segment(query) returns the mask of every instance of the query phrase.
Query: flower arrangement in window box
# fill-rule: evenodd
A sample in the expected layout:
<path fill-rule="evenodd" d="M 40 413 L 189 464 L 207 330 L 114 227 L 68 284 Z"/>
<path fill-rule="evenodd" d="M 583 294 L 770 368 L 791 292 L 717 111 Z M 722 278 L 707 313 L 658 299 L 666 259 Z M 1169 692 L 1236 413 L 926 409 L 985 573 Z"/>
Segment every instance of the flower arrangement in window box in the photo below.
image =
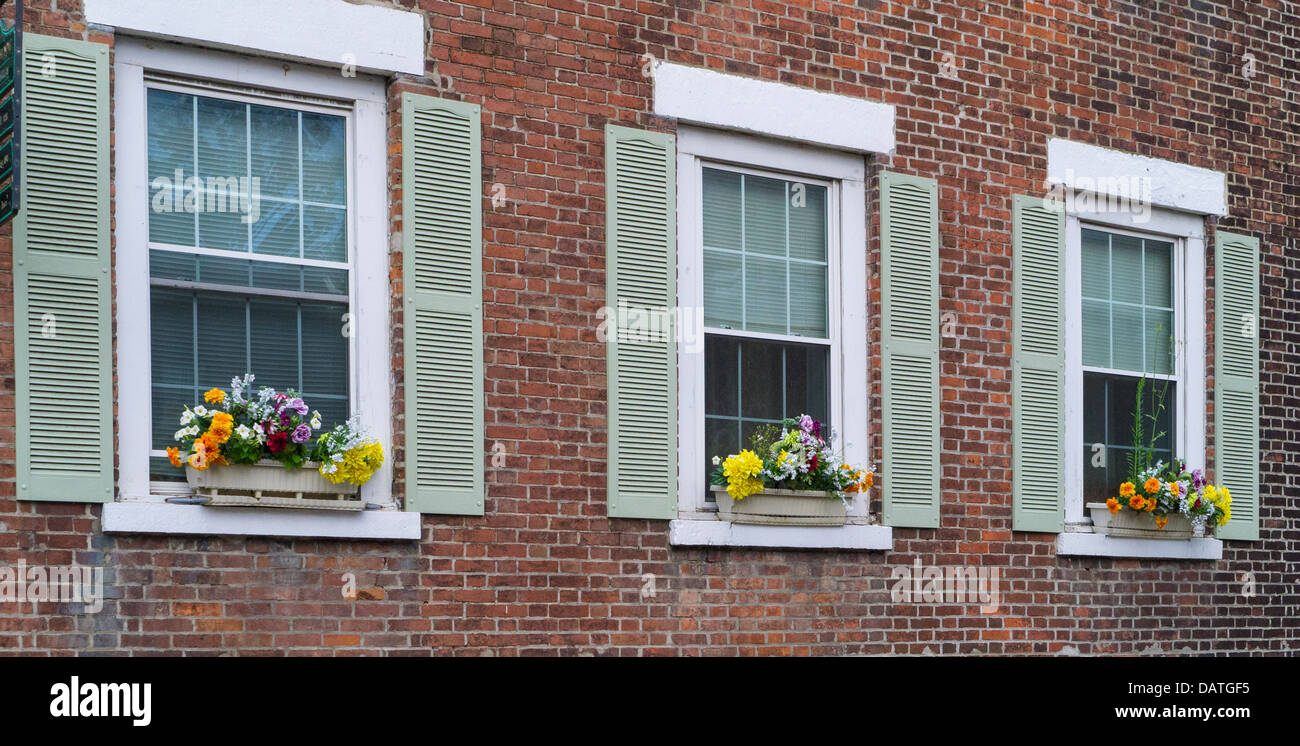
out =
<path fill-rule="evenodd" d="M 356 418 L 323 432 L 320 413 L 310 409 L 305 401 L 293 391 L 279 392 L 265 386 L 251 394 L 252 375 L 233 379 L 230 394 L 215 388 L 204 394 L 204 404 L 184 408 L 175 438 L 182 445 L 166 449 L 171 464 L 186 469 L 187 480 L 196 496 L 206 497 L 208 506 L 254 506 L 356 510 L 364 509 L 358 490 L 383 463 L 383 446 L 361 428 Z"/>
<path fill-rule="evenodd" d="M 738 523 L 770 525 L 843 525 L 846 519 L 847 494 L 867 491 L 874 483 L 874 472 L 855 468 L 840 461 L 831 448 L 832 435 L 823 436 L 821 423 L 805 414 L 783 420 L 781 430 L 772 425 L 759 429 L 751 438 L 752 448 L 722 458 L 714 455 L 715 469 L 710 479 L 722 519 Z"/>
<path fill-rule="evenodd" d="M 1129 454 L 1129 478 L 1119 485 L 1117 496 L 1110 497 L 1105 504 L 1089 503 L 1095 529 L 1110 536 L 1136 538 L 1184 539 L 1211 534 L 1215 527 L 1225 524 L 1231 516 L 1231 495 L 1226 487 L 1217 487 L 1206 480 L 1201 469 L 1187 472 L 1185 463 L 1177 459 L 1166 465 L 1162 460 L 1152 464 L 1155 444 L 1165 433 L 1155 433 L 1155 424 L 1164 405 L 1164 391 L 1156 399 L 1155 414 L 1149 415 L 1143 413 L 1143 397 L 1147 378 L 1138 381 L 1132 433 L 1133 447 Z"/>

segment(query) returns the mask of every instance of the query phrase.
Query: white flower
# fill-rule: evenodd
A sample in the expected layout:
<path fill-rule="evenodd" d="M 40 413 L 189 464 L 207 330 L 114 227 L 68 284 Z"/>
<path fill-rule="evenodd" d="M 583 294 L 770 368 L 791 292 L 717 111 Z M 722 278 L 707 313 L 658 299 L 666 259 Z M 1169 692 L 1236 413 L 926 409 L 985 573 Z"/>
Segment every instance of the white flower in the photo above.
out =
<path fill-rule="evenodd" d="M 253 435 L 253 431 L 246 425 L 241 424 L 240 426 L 235 429 L 235 434 L 242 440 L 247 440 L 251 439 Z"/>
<path fill-rule="evenodd" d="M 188 432 L 188 428 L 183 428 L 178 430 L 174 434 L 174 440 L 180 441 L 185 437 Z"/>
<path fill-rule="evenodd" d="M 194 414 L 200 417 L 206 417 L 209 413 L 207 409 L 202 405 L 198 405 L 193 410 Z"/>
<path fill-rule="evenodd" d="M 720 457 L 715 455 L 712 459 L 712 462 L 714 466 L 720 465 L 721 461 Z"/>
<path fill-rule="evenodd" d="M 183 425 L 187 425 L 193 421 L 195 414 L 189 410 L 187 408 L 180 417 L 179 424 Z"/>
<path fill-rule="evenodd" d="M 318 416 L 312 418 L 310 422 L 310 427 L 317 430 L 321 428 L 322 422 Z"/>

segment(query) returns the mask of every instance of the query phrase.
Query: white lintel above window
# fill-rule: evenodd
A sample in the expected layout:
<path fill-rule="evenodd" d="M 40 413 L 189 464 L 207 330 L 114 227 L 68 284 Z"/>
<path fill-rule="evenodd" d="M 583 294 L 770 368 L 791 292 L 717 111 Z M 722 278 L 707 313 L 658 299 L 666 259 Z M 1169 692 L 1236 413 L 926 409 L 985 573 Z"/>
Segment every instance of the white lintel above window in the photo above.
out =
<path fill-rule="evenodd" d="M 87 22 L 112 27 L 122 33 L 339 67 L 353 65 L 357 71 L 424 75 L 425 31 L 422 14 L 338 0 L 227 0 L 211 3 L 178 3 L 173 0 L 85 0 L 85 13 Z"/>
<path fill-rule="evenodd" d="M 693 123 L 812 144 L 846 151 L 888 153 L 895 147 L 895 110 L 892 105 L 673 63 L 660 62 L 653 67 L 655 114 Z"/>
<path fill-rule="evenodd" d="M 1223 216 L 1227 214 L 1226 177 L 1223 173 L 1166 160 L 1142 156 L 1092 145 L 1056 138 L 1048 142 L 1048 182 L 1072 190 L 1102 194 L 1194 214 Z"/>

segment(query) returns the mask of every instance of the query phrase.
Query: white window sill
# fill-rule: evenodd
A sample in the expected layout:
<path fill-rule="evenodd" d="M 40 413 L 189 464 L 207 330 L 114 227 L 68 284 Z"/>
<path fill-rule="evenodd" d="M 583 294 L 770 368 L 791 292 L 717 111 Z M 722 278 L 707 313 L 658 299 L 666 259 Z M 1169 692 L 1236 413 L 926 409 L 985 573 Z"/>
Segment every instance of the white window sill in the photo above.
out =
<path fill-rule="evenodd" d="M 1211 538 L 1194 538 L 1186 540 L 1145 539 L 1135 538 L 1119 538 L 1093 533 L 1067 533 L 1058 534 L 1057 555 L 1135 558 L 1187 559 L 1192 560 L 1217 560 L 1222 558 L 1222 541 Z"/>
<path fill-rule="evenodd" d="M 670 544 L 674 546 L 713 547 L 733 547 L 846 550 L 868 551 L 892 549 L 892 529 L 886 526 L 872 525 L 850 525 L 830 527 L 780 526 L 765 526 L 736 524 L 719 520 L 672 520 L 670 524 Z"/>
<path fill-rule="evenodd" d="M 348 512 L 250 508 L 211 508 L 199 505 L 178 505 L 156 502 L 115 502 L 105 504 L 102 523 L 104 532 L 185 535 L 219 535 L 329 538 L 367 540 L 419 540 L 421 535 L 421 516 L 417 513 L 392 510 L 368 510 Z"/>

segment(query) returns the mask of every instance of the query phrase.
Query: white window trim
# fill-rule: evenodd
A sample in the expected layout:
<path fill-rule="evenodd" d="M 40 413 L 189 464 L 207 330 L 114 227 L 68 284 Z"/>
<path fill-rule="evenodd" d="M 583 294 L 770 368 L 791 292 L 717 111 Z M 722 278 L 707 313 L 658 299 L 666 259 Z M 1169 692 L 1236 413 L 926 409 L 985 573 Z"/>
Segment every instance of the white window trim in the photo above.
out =
<path fill-rule="evenodd" d="M 149 194 L 148 190 L 145 71 L 159 72 L 281 92 L 342 100 L 350 105 L 349 204 L 354 214 L 351 223 L 354 264 L 351 309 L 354 315 L 351 355 L 353 410 L 360 412 L 367 427 L 391 450 L 391 416 L 387 221 L 388 217 L 386 175 L 387 108 L 384 81 L 364 76 L 344 77 L 336 72 L 217 52 L 123 38 L 117 41 L 115 68 L 115 281 L 118 377 L 118 433 L 120 448 L 118 500 L 124 502 L 161 502 L 168 496 L 150 487 L 148 461 L 151 439 L 148 226 Z M 393 511 L 391 454 L 363 491 L 363 500 Z M 242 521 L 221 520 L 219 533 L 266 534 L 267 511 L 257 511 Z M 216 526 L 214 511 L 196 506 L 169 506 L 201 511 Z M 353 526 L 375 519 L 352 517 Z M 118 521 L 116 530 L 128 530 L 131 524 Z M 350 521 L 336 516 L 336 526 Z M 178 526 L 177 533 L 195 533 Z"/>
<path fill-rule="evenodd" d="M 704 451 L 703 260 L 702 233 L 702 162 L 717 162 L 833 182 L 830 200 L 837 254 L 829 264 L 838 268 L 838 285 L 830 295 L 839 301 L 829 309 L 833 331 L 832 384 L 832 422 L 846 461 L 855 464 L 867 463 L 868 370 L 867 366 L 865 165 L 861 156 L 760 139 L 750 136 L 682 126 L 678 132 L 678 299 L 681 307 L 695 310 L 693 317 L 700 320 L 694 334 L 682 334 L 678 347 L 679 382 L 679 514 L 682 519 L 718 522 L 717 512 L 706 507 Z M 859 493 L 850 499 L 850 521 L 866 524 L 868 501 Z M 806 538 L 797 546 L 836 546 L 846 532 L 827 531 L 808 533 L 810 537 L 838 535 L 829 545 L 816 538 Z M 674 528 L 678 535 L 700 537 L 685 526 Z M 706 543 L 733 543 L 715 538 Z"/>
<path fill-rule="evenodd" d="M 1203 216 L 1152 208 L 1148 219 L 1140 223 L 1133 214 L 1077 210 L 1078 200 L 1069 200 L 1066 218 L 1066 307 L 1065 388 L 1066 392 L 1065 483 L 1066 525 L 1077 529 L 1088 526 L 1082 491 L 1084 468 L 1083 409 L 1081 228 L 1086 227 L 1174 240 L 1176 356 L 1174 371 L 1178 381 L 1175 435 L 1177 456 L 1187 461 L 1192 468 L 1205 468 L 1206 387 L 1205 364 L 1206 339 L 1204 289 L 1206 243 Z M 1117 545 L 1138 540 L 1111 540 Z M 1168 556 L 1143 554 L 1122 556 Z"/>
<path fill-rule="evenodd" d="M 224 0 L 218 3 L 178 2 L 174 0 L 85 0 L 86 22 L 113 27 L 119 34 L 130 33 L 162 39 L 184 39 L 218 48 L 264 54 L 336 67 L 336 71 L 349 64 L 363 71 L 423 75 L 425 59 L 425 25 L 422 13 L 337 0 Z"/>

